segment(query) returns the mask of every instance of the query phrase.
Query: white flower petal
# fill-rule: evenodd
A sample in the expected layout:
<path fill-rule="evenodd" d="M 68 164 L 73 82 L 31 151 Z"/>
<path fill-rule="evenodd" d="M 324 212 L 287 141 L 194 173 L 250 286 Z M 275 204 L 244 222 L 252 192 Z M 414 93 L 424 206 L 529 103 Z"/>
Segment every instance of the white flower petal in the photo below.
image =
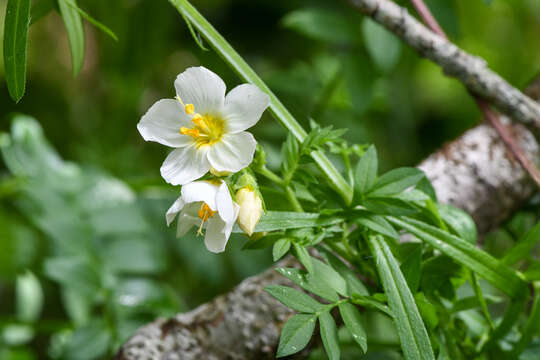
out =
<path fill-rule="evenodd" d="M 202 114 L 213 113 L 220 111 L 224 103 L 226 87 L 225 84 L 220 77 L 211 71 L 203 67 L 190 67 L 178 76 L 175 82 L 175 88 L 177 93 L 185 104 L 192 103 L 195 108 L 195 112 Z"/>
<path fill-rule="evenodd" d="M 166 212 L 166 218 L 167 226 L 169 226 L 176 216 L 178 212 L 180 212 L 183 208 L 185 204 L 185 203 L 182 198 L 183 197 L 179 197 Z"/>
<path fill-rule="evenodd" d="M 218 212 L 219 216 L 226 222 L 233 222 L 237 219 L 234 216 L 234 210 L 232 198 L 230 193 L 228 187 L 225 182 L 222 182 L 216 194 L 216 200 Z"/>
<path fill-rule="evenodd" d="M 205 238 L 205 244 L 208 250 L 215 253 L 219 253 L 224 251 L 227 243 L 232 231 L 234 225 L 234 221 L 229 222 L 225 222 L 219 217 L 210 218 L 207 224 Z M 233 203 L 233 217 L 235 220 L 238 215 L 239 210 L 239 206 L 235 203 Z"/>
<path fill-rule="evenodd" d="M 269 104 L 270 100 L 269 96 L 263 92 L 256 86 L 252 84 L 243 84 L 236 87 L 229 92 L 225 99 L 225 105 L 222 113 L 227 125 L 227 131 L 231 133 L 236 133 L 247 129 L 256 124 Z"/>
<path fill-rule="evenodd" d="M 208 151 L 208 159 L 212 167 L 218 171 L 223 171 L 236 172 L 248 166 L 252 161 L 256 146 L 256 141 L 253 136 L 253 135 L 247 132 L 241 132 L 234 134 L 225 134 L 220 141 L 212 145 Z"/>
<path fill-rule="evenodd" d="M 216 205 L 216 201 L 218 190 L 220 186 L 211 183 L 207 181 L 196 181 L 182 186 L 181 192 L 183 200 L 187 203 L 200 202 L 204 202 L 210 207 L 212 211 L 216 211 L 219 207 L 219 205 Z"/>
<path fill-rule="evenodd" d="M 169 183 L 173 185 L 184 185 L 201 177 L 210 169 L 210 165 L 207 159 L 206 153 L 206 149 L 203 148 L 197 149 L 193 143 L 192 145 L 186 147 L 173 150 L 166 158 L 160 170 L 163 178 Z"/>
<path fill-rule="evenodd" d="M 143 138 L 147 141 L 154 141 L 170 147 L 185 147 L 194 141 L 188 136 L 180 134 L 180 128 L 183 126 L 190 127 L 191 121 L 182 108 L 177 100 L 169 99 L 162 99 L 155 103 L 139 121 L 137 128 Z"/>
<path fill-rule="evenodd" d="M 201 220 L 196 214 L 199 206 L 198 204 L 188 204 L 184 210 L 180 214 L 178 218 L 177 230 L 176 234 L 177 238 L 184 236 L 193 226 L 200 226 Z"/>

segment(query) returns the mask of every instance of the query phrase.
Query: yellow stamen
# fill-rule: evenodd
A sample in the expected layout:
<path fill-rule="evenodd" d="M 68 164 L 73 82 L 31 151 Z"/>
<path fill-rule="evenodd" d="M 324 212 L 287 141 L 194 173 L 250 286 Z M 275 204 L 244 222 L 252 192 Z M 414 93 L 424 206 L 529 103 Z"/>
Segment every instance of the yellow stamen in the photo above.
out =
<path fill-rule="evenodd" d="M 196 128 L 191 128 L 181 127 L 180 132 L 183 135 L 187 135 L 192 137 L 196 139 L 200 137 L 200 130 Z"/>
<path fill-rule="evenodd" d="M 184 108 L 185 108 L 185 112 L 189 115 L 193 114 L 194 112 L 194 105 L 192 104 L 186 104 Z"/>
<path fill-rule="evenodd" d="M 203 222 L 204 222 L 208 220 L 209 218 L 213 217 L 216 212 L 216 211 L 211 210 L 211 208 L 205 203 L 203 203 L 200 208 L 198 212 L 199 219 L 200 217 Z"/>

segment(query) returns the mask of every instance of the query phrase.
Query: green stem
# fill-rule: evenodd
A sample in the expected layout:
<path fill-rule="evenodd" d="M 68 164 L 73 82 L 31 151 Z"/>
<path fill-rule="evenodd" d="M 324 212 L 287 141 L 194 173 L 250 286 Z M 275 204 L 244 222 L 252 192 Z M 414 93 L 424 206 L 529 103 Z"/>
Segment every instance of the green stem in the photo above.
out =
<path fill-rule="evenodd" d="M 271 181 L 281 186 L 283 186 L 284 182 L 279 176 L 267 168 L 265 167 L 260 168 L 262 169 L 257 169 L 256 172 L 262 175 Z"/>
<path fill-rule="evenodd" d="M 487 305 L 487 304 L 483 295 L 476 276 L 474 272 L 473 271 L 469 271 L 471 279 L 472 286 L 478 301 L 479 301 L 482 310 L 491 330 L 494 330 L 494 325 L 488 310 Z"/>
<path fill-rule="evenodd" d="M 514 358 L 518 358 L 520 354 L 524 351 L 525 347 L 529 344 L 532 339 L 533 335 L 540 329 L 540 294 L 538 286 L 534 286 L 535 296 L 533 306 L 524 330 L 523 331 L 520 339 L 513 349 Z"/>
<path fill-rule="evenodd" d="M 284 189 L 288 199 L 294 210 L 294 211 L 299 212 L 303 212 L 303 209 L 294 192 L 290 186 L 285 186 Z"/>
<path fill-rule="evenodd" d="M 268 94 L 270 98 L 270 110 L 276 119 L 295 136 L 298 141 L 302 143 L 307 134 L 302 127 L 262 80 L 244 60 L 202 15 L 186 0 L 168 0 L 202 35 L 216 51 L 238 74 L 243 79 L 258 86 L 262 90 Z M 326 177 L 333 189 L 343 198 L 344 202 L 348 205 L 352 202 L 352 189 L 328 158 L 321 151 L 315 151 L 310 154 L 314 160 Z"/>

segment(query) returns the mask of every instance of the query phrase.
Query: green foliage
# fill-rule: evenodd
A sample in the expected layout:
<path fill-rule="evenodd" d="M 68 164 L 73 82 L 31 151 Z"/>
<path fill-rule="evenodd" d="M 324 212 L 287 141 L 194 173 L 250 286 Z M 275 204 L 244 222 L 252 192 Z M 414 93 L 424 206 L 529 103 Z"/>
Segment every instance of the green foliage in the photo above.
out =
<path fill-rule="evenodd" d="M 82 68 L 85 54 L 85 37 L 81 15 L 77 10 L 78 7 L 72 5 L 71 1 L 75 4 L 75 0 L 57 0 L 60 13 L 64 22 L 70 45 L 72 62 L 72 67 L 73 75 L 76 76 Z"/>

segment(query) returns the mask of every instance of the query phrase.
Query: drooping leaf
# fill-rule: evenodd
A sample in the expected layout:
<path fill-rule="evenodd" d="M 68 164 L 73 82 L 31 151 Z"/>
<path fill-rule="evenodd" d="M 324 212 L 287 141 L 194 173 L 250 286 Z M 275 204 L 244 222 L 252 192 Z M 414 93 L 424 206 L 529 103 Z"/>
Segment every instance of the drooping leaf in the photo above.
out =
<path fill-rule="evenodd" d="M 511 297 L 518 296 L 523 293 L 527 283 L 514 271 L 487 253 L 477 248 L 465 240 L 441 230 L 435 227 L 415 219 L 407 218 L 400 219 L 393 217 L 389 217 L 390 222 L 406 230 L 420 239 L 424 241 L 461 264 L 472 270 L 501 290 Z"/>
<path fill-rule="evenodd" d="M 361 322 L 361 317 L 360 313 L 357 308 L 353 305 L 349 303 L 343 303 L 339 305 L 339 310 L 344 323 L 347 328 L 351 334 L 353 339 L 358 343 L 364 353 L 368 352 L 367 351 L 367 336 L 363 326 Z"/>
<path fill-rule="evenodd" d="M 422 171 L 416 168 L 403 167 L 392 170 L 384 174 L 379 177 L 371 190 L 368 194 L 369 197 L 379 197 L 392 195 L 400 193 L 408 188 L 416 185 L 425 175 Z"/>
<path fill-rule="evenodd" d="M 83 10 L 78 6 L 75 0 L 63 0 L 65 1 L 84 18 L 93 25 L 107 35 L 113 39 L 113 40 L 118 41 L 118 39 L 115 33 L 105 25 L 100 22 Z"/>
<path fill-rule="evenodd" d="M 397 329 L 405 359 L 435 359 L 427 332 L 411 292 L 397 262 L 388 246 L 382 238 L 378 236 L 370 236 L 368 239 L 371 250 L 376 259 L 376 264 L 379 275 L 387 296 L 390 307 L 395 317 L 394 319 Z"/>
<path fill-rule="evenodd" d="M 301 312 L 310 313 L 314 313 L 322 309 L 323 305 L 318 302 L 314 299 L 308 295 L 296 289 L 290 287 L 277 285 L 265 286 L 265 290 L 271 295 L 277 299 L 286 306 L 293 309 Z"/>
<path fill-rule="evenodd" d="M 320 279 L 337 292 L 343 296 L 347 296 L 347 286 L 345 281 L 337 271 L 327 264 L 315 258 L 312 258 L 312 262 L 314 270 L 313 275 Z"/>
<path fill-rule="evenodd" d="M 329 360 L 339 360 L 341 354 L 338 337 L 337 328 L 336 324 L 330 312 L 326 311 L 319 315 L 320 333 L 322 340 L 324 348 L 328 356 Z"/>
<path fill-rule="evenodd" d="M 81 17 L 77 9 L 72 6 L 71 1 L 76 4 L 75 0 L 58 0 L 58 5 L 68 36 L 70 46 L 72 61 L 72 68 L 74 76 L 78 74 L 82 68 L 84 60 L 85 50 L 85 38 L 83 25 Z"/>
<path fill-rule="evenodd" d="M 356 273 L 350 268 L 346 265 L 333 254 L 325 249 L 319 249 L 319 252 L 324 256 L 327 261 L 345 280 L 347 288 L 346 294 L 349 296 L 352 296 L 352 294 L 369 295 L 368 290 L 359 278 L 357 273 Z"/>
<path fill-rule="evenodd" d="M 293 243 L 294 253 L 297 258 L 299 261 L 306 269 L 309 273 L 314 273 L 314 268 L 312 258 L 309 253 L 305 247 L 296 243 Z"/>
<path fill-rule="evenodd" d="M 283 327 L 277 352 L 277 357 L 284 357 L 298 352 L 305 348 L 312 336 L 314 330 L 317 317 L 312 314 L 297 314 L 290 318 Z"/>
<path fill-rule="evenodd" d="M 282 238 L 274 243 L 273 249 L 272 254 L 273 252 L 273 262 L 277 261 L 285 255 L 289 250 L 291 246 L 291 241 L 287 238 Z"/>
<path fill-rule="evenodd" d="M 356 167 L 355 174 L 355 191 L 360 195 L 364 194 L 370 190 L 375 183 L 377 176 L 378 168 L 378 164 L 377 155 L 375 147 L 371 145 L 362 156 L 359 161 Z"/>
<path fill-rule="evenodd" d="M 306 272 L 298 269 L 292 268 L 277 268 L 276 270 L 281 274 L 289 279 L 299 286 L 306 290 L 331 302 L 339 301 L 339 297 L 335 291 L 320 279 L 312 274 Z"/>
<path fill-rule="evenodd" d="M 11 97 L 16 103 L 24 96 L 26 81 L 27 47 L 29 23 L 30 23 L 30 12 L 31 0 L 9 0 L 7 4 L 5 19 L 3 47 L 4 55 L 4 62 L 6 81 L 9 93 Z"/>
<path fill-rule="evenodd" d="M 399 235 L 393 227 L 383 216 L 372 214 L 368 214 L 357 218 L 356 217 L 355 222 L 366 227 L 371 230 L 382 235 L 390 237 L 399 240 Z"/>

